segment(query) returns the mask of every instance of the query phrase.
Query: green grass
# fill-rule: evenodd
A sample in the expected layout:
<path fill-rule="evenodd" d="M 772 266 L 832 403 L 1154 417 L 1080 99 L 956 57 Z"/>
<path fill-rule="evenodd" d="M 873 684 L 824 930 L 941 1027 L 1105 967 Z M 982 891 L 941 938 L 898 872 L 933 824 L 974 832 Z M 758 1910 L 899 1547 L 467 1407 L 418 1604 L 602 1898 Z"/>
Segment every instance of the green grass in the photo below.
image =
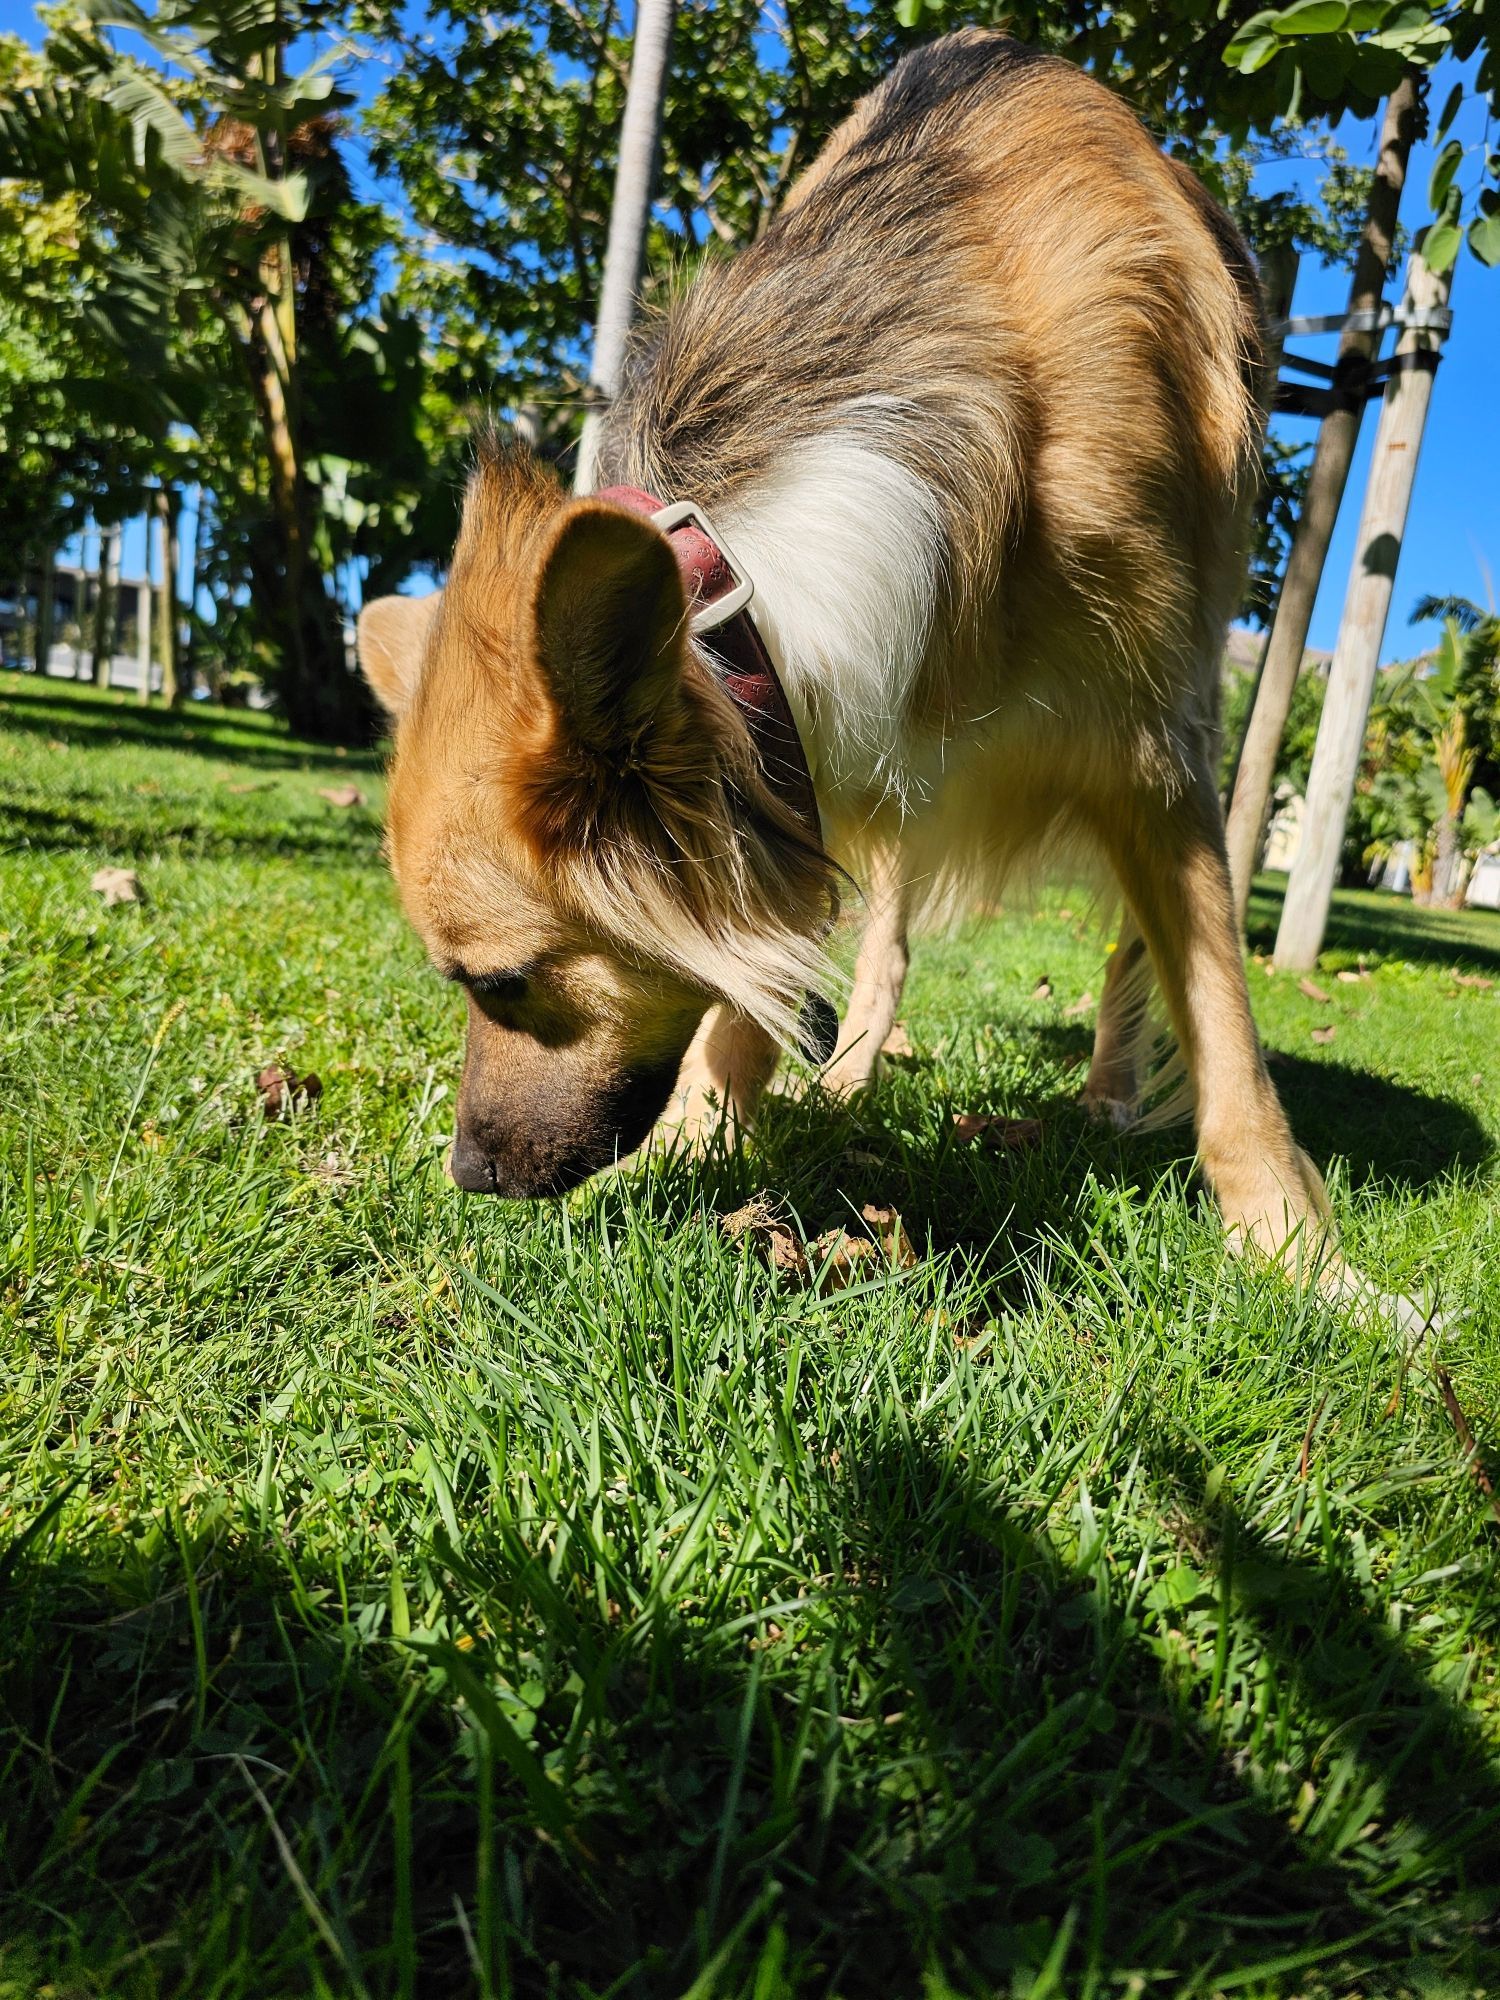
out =
<path fill-rule="evenodd" d="M 1115 1141 L 1071 1108 L 1089 1028 L 1067 1005 L 1100 979 L 1101 943 L 1057 903 L 920 948 L 906 1014 L 917 1053 L 856 1118 L 810 1100 L 777 1103 L 754 1150 L 706 1169 L 663 1160 L 542 1208 L 462 1199 L 442 1179 L 461 1015 L 402 925 L 378 860 L 379 775 L 372 760 L 322 760 L 258 716 L 144 716 L 132 703 L 6 678 L 0 690 L 0 1324 L 0 1996 L 695 1995 L 1415 1995 L 1500 1993 L 1500 1542 L 1431 1385 L 1381 1327 L 1356 1325 L 1226 1253 L 1180 1137 Z M 1388 1288 L 1442 1298 L 1453 1381 L 1482 1441 L 1500 1439 L 1500 921 L 1340 896 L 1319 1002 L 1252 967 L 1253 996 L 1298 1133 L 1326 1167 L 1350 1252 Z M 875 1201 L 899 1207 L 922 1258 L 838 1293 L 792 1288 L 714 1220 L 764 1187 L 813 1235 Z M 1046 1122 L 1037 1152 L 1002 1156 L 953 1147 L 953 1110 L 1028 1111 Z M 306 1116 L 267 1125 L 253 1072 L 280 1055 L 325 1084 Z M 88 882 L 104 861 L 138 869 L 146 900 L 105 910 Z M 369 804 L 338 810 L 318 791 L 353 780 Z M 1257 897 L 1252 943 L 1270 940 L 1276 897 Z"/>

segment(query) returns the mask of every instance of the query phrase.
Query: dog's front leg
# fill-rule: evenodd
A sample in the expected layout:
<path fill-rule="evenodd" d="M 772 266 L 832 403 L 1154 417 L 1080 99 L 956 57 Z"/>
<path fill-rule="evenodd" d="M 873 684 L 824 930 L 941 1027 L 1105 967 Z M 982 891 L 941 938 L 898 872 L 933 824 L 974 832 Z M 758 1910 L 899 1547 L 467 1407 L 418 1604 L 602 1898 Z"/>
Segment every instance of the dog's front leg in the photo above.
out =
<path fill-rule="evenodd" d="M 859 952 L 851 995 L 833 1058 L 821 1076 L 825 1090 L 847 1097 L 867 1088 L 877 1077 L 881 1049 L 895 1022 L 909 966 L 908 929 L 911 897 L 898 848 L 894 843 L 878 850 L 873 858 L 868 893 L 868 921 Z"/>
<path fill-rule="evenodd" d="M 685 1056 L 669 1108 L 657 1130 L 668 1143 L 679 1141 L 695 1152 L 706 1152 L 722 1128 L 727 1145 L 752 1127 L 761 1096 L 776 1067 L 780 1051 L 774 1039 L 755 1023 L 725 1004 L 709 1009 Z"/>

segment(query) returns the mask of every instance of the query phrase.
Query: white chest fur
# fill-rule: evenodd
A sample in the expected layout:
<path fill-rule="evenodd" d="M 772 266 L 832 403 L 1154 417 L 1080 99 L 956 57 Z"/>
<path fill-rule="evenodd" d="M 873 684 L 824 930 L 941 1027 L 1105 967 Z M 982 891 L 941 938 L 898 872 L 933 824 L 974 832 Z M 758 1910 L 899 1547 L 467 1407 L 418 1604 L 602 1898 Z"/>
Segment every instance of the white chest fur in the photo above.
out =
<path fill-rule="evenodd" d="M 752 612 L 775 662 L 801 730 L 819 795 L 835 808 L 839 798 L 893 797 L 911 805 L 928 783 L 920 767 L 931 762 L 932 748 L 911 742 L 909 700 L 931 638 L 944 545 L 938 498 L 913 472 L 870 440 L 883 413 L 855 407 L 846 427 L 820 434 L 794 450 L 774 477 L 720 512 L 726 539 L 756 586 Z"/>

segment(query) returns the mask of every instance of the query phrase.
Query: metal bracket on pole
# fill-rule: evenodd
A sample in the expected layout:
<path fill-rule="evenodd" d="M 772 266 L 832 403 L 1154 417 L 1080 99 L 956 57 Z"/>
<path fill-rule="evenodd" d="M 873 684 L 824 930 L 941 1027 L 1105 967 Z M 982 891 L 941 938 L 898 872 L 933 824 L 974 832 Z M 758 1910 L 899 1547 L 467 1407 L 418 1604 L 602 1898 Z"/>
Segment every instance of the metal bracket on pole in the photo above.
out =
<path fill-rule="evenodd" d="M 1445 338 L 1452 328 L 1452 311 L 1445 307 L 1413 307 L 1404 303 L 1398 308 L 1385 301 L 1378 308 L 1351 313 L 1291 317 L 1274 324 L 1272 331 L 1281 339 L 1348 330 L 1379 333 L 1393 326 L 1403 330 L 1431 331 Z"/>

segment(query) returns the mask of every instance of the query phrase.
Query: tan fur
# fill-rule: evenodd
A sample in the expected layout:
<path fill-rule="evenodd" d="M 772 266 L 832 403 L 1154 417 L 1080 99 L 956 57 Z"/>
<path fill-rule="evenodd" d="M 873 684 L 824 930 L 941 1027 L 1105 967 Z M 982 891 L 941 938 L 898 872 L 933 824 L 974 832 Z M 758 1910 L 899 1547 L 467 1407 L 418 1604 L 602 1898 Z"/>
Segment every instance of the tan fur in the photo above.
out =
<path fill-rule="evenodd" d="M 1088 1100 L 1124 1118 L 1138 1094 L 1142 1011 L 1129 975 L 1144 938 L 1196 1093 L 1200 1156 L 1232 1228 L 1270 1251 L 1323 1212 L 1321 1185 L 1296 1148 L 1260 1058 L 1230 906 L 1213 775 L 1222 638 L 1240 586 L 1246 506 L 1255 475 L 1263 364 L 1253 270 L 1232 226 L 1111 95 L 1069 67 L 975 31 L 921 50 L 854 111 L 761 241 L 735 263 L 709 266 L 643 340 L 605 434 L 604 473 L 735 518 L 819 436 L 855 434 L 935 496 L 942 541 L 937 607 L 892 748 L 919 774 L 905 793 L 881 775 L 819 789 L 831 857 L 871 884 L 871 926 L 830 1082 L 846 1090 L 869 1082 L 905 978 L 907 910 L 965 906 L 1037 854 L 1100 865 L 1122 889 L 1132 921 L 1106 986 Z M 535 468 L 487 452 L 474 479 L 448 590 L 416 669 L 393 676 L 377 618 L 369 671 L 401 692 L 390 845 L 407 907 L 439 963 L 471 973 L 526 964 L 525 998 L 476 1009 L 460 1116 L 496 1184 L 540 1192 L 602 1162 L 623 1083 L 680 1059 L 712 1003 L 680 1082 L 689 1124 L 748 1120 L 804 985 L 819 978 L 829 870 L 761 785 L 744 727 L 685 635 L 667 547 L 645 523 L 564 498 Z M 839 687 L 815 685 L 806 698 L 819 729 L 838 729 Z M 544 1097 L 552 1140 L 526 1137 Z"/>

